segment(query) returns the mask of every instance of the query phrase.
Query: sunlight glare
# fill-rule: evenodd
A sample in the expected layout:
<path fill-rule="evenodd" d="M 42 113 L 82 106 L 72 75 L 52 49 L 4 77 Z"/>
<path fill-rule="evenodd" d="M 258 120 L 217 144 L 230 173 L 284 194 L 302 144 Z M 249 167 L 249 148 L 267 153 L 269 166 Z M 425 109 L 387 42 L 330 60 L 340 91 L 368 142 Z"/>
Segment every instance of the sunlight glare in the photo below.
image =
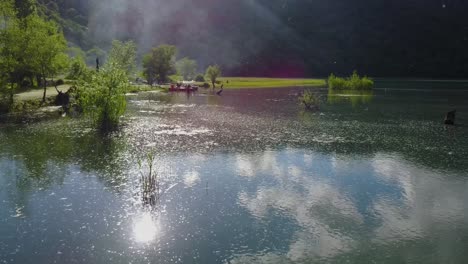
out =
<path fill-rule="evenodd" d="M 150 213 L 145 213 L 136 218 L 134 223 L 133 228 L 134 237 L 137 242 L 145 243 L 146 242 L 150 242 L 154 240 L 157 234 L 158 230 L 158 226 L 157 221 L 155 221 Z"/>

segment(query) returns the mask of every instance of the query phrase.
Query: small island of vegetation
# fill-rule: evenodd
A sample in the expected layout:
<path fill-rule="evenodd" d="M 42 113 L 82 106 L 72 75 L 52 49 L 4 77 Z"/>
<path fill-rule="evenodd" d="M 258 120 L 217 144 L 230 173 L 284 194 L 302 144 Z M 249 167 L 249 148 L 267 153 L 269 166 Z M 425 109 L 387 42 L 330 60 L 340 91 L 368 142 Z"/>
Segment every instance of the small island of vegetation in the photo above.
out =
<path fill-rule="evenodd" d="M 334 90 L 369 90 L 373 89 L 374 85 L 374 81 L 366 76 L 362 77 L 358 76 L 360 75 L 355 70 L 352 75 L 347 78 L 343 78 L 335 76 L 334 74 L 331 74 L 328 78 L 327 82 L 329 89 Z"/>

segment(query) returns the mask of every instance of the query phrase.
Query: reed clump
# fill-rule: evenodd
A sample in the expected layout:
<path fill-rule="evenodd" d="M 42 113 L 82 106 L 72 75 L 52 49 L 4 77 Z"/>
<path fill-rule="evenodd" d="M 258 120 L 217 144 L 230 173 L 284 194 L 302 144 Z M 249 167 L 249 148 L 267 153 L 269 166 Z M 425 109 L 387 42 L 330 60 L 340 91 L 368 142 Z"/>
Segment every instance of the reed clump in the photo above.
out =
<path fill-rule="evenodd" d="M 318 109 L 319 105 L 319 98 L 309 89 L 307 89 L 303 91 L 302 95 L 299 96 L 299 103 L 303 105 L 306 109 L 307 110 L 311 110 Z"/>
<path fill-rule="evenodd" d="M 140 171 L 140 177 L 141 195 L 142 201 L 145 205 L 149 205 L 154 206 L 159 202 L 161 196 L 161 192 L 160 178 L 158 174 L 154 168 L 155 162 L 155 155 L 152 153 L 148 153 L 143 163 L 142 159 L 138 160 L 138 164 Z M 144 167 L 145 162 L 147 167 L 147 172 L 145 172 Z"/>
<path fill-rule="evenodd" d="M 338 77 L 333 74 L 331 74 L 328 78 L 327 82 L 329 89 L 334 90 L 372 90 L 374 86 L 374 81 L 366 76 L 362 77 L 355 71 L 354 71 L 352 75 L 346 78 L 344 78 Z"/>

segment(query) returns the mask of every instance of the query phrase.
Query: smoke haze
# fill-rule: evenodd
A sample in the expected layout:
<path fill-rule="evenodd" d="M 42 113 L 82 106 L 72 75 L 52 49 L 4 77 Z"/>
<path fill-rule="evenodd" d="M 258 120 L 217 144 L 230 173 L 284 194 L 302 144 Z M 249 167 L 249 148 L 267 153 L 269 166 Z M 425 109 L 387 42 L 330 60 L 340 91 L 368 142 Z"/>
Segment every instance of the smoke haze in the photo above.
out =
<path fill-rule="evenodd" d="M 89 33 L 99 46 L 107 45 L 114 39 L 133 39 L 138 45 L 140 52 L 147 53 L 151 48 L 160 44 L 172 44 L 178 47 L 180 57 L 188 56 L 197 60 L 202 68 L 209 64 L 217 63 L 229 68 L 235 68 L 253 58 L 267 45 L 280 34 L 291 36 L 295 35 L 288 28 L 267 9 L 263 7 L 255 1 L 245 0 L 233 0 L 227 1 L 205 0 L 192 1 L 188 0 L 137 0 L 133 1 L 119 0 L 95 0 L 90 3 L 89 20 Z M 270 28 L 259 28 L 266 25 Z M 259 30 L 251 30 L 257 26 Z"/>
<path fill-rule="evenodd" d="M 88 24 L 87 39 L 91 43 L 83 45 L 69 33 L 69 39 L 88 50 L 94 45 L 107 50 L 113 39 L 134 40 L 138 45 L 140 55 L 161 44 L 177 45 L 179 58 L 187 56 L 197 60 L 201 71 L 209 64 L 221 64 L 224 73 L 234 75 L 286 77 L 325 76 L 331 73 L 348 74 L 354 70 L 373 76 L 444 77 L 468 77 L 468 51 L 466 47 L 468 43 L 468 2 L 461 0 L 289 0 L 78 0 L 56 0 L 68 9 L 71 5 L 85 11 Z"/>

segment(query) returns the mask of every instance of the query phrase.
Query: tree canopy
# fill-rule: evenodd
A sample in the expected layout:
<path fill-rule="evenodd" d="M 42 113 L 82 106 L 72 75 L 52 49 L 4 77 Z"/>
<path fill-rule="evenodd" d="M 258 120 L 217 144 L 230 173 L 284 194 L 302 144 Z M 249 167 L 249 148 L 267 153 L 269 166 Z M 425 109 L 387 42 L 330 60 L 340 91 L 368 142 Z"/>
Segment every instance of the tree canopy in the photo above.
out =
<path fill-rule="evenodd" d="M 66 68 L 68 60 L 65 52 L 67 48 L 67 43 L 59 27 L 55 22 L 47 20 L 36 12 L 32 5 L 33 1 L 20 2 L 22 1 L 5 0 L 0 3 L 0 17 L 2 20 L 2 25 L 0 28 L 0 67 L 3 93 L 9 94 L 12 100 L 15 90 L 22 85 L 25 78 L 29 78 L 31 86 L 34 78 L 41 79 L 44 87 L 43 101 L 45 101 L 46 91 L 46 77 L 50 77 L 56 74 L 62 69 Z"/>
<path fill-rule="evenodd" d="M 135 43 L 132 41 L 122 42 L 115 39 L 112 43 L 112 47 L 109 54 L 108 60 L 108 64 L 114 64 L 114 66 L 119 68 L 126 72 L 127 76 L 130 76 L 135 71 L 136 67 L 136 61 L 137 49 Z"/>
<path fill-rule="evenodd" d="M 144 56 L 143 61 L 144 75 L 150 85 L 152 85 L 155 81 L 159 82 L 163 82 L 168 80 L 168 75 L 175 71 L 175 63 L 176 47 L 169 45 L 162 45 L 152 49 L 150 53 Z"/>
<path fill-rule="evenodd" d="M 26 16 L 26 27 L 24 34 L 28 42 L 26 45 L 25 53 L 27 54 L 27 63 L 43 80 L 42 82 L 44 90 L 43 97 L 44 102 L 46 98 L 46 78 L 55 76 L 59 71 L 63 70 L 67 67 L 68 57 L 65 53 L 67 46 L 66 41 L 62 33 L 54 21 L 46 21 L 36 14 Z"/>
<path fill-rule="evenodd" d="M 197 62 L 194 60 L 190 59 L 186 57 L 176 62 L 176 66 L 178 74 L 182 76 L 185 80 L 192 80 L 195 78 L 197 71 Z"/>
<path fill-rule="evenodd" d="M 206 70 L 206 78 L 210 80 L 212 84 L 213 90 L 215 87 L 215 86 L 217 78 L 221 76 L 221 70 L 219 66 L 217 65 L 211 65 L 213 66 L 209 66 Z"/>

